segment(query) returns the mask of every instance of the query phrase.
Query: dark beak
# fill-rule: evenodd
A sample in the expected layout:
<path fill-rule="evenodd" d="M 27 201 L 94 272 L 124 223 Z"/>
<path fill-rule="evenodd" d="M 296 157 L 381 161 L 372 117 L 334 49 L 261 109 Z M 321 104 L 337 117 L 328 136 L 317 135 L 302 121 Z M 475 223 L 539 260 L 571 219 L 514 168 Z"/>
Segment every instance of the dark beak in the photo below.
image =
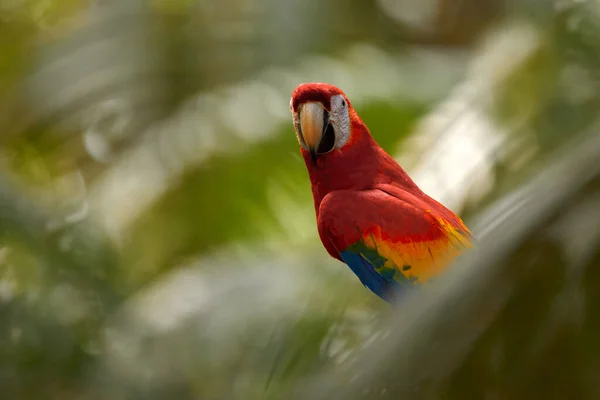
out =
<path fill-rule="evenodd" d="M 311 157 L 315 165 L 317 163 L 318 153 L 317 154 L 317 149 L 311 147 L 310 152 Z"/>

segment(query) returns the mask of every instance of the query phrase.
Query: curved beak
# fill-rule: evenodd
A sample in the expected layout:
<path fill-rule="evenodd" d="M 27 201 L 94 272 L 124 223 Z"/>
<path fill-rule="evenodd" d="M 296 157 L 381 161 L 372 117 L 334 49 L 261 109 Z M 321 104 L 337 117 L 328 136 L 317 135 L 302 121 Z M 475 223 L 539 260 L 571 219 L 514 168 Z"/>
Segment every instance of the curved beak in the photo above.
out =
<path fill-rule="evenodd" d="M 303 104 L 299 113 L 299 120 L 303 139 L 311 154 L 313 161 L 316 162 L 318 155 L 317 150 L 321 141 L 326 123 L 327 115 L 321 103 L 317 102 L 309 102 L 304 104 Z"/>

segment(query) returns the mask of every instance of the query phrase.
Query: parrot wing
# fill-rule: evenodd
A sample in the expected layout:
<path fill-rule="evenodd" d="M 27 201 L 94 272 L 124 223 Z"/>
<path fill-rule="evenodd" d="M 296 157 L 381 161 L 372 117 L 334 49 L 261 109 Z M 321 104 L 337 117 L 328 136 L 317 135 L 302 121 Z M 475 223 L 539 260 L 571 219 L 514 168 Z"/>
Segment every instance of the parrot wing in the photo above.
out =
<path fill-rule="evenodd" d="M 422 193 L 411 193 L 391 185 L 381 185 L 373 190 L 332 192 L 323 199 L 319 211 L 319 230 L 323 240 L 327 240 L 337 251 L 340 257 L 353 271 L 365 286 L 383 299 L 388 300 L 392 288 L 400 286 L 406 287 L 426 282 L 443 271 L 448 264 L 466 248 L 471 246 L 471 235 L 468 229 L 457 216 L 437 202 Z"/>

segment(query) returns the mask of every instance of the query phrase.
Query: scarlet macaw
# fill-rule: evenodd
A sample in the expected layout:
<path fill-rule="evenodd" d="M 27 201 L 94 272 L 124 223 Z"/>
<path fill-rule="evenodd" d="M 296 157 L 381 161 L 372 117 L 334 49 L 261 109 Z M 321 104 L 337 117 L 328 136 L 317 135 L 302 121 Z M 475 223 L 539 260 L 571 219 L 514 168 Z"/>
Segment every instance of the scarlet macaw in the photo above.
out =
<path fill-rule="evenodd" d="M 295 131 L 311 182 L 319 235 L 325 248 L 331 256 L 347 264 L 365 286 L 384 300 L 390 301 L 398 289 L 423 283 L 442 272 L 447 265 L 466 248 L 471 246 L 471 233 L 459 217 L 420 190 L 399 164 L 378 145 L 342 90 L 326 83 L 306 83 L 298 86 L 293 92 L 290 103 Z"/>

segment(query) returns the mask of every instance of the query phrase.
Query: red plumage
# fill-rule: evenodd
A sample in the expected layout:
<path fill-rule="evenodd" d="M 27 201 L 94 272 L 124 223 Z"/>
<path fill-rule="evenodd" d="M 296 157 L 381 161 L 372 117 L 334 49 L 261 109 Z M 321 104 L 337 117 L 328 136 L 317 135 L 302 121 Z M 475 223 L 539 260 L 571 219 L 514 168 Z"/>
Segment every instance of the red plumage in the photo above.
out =
<path fill-rule="evenodd" d="M 346 101 L 350 125 L 350 135 L 344 145 L 318 157 L 315 162 L 307 149 L 300 148 L 310 177 L 320 239 L 330 255 L 349 264 L 366 286 L 370 286 L 344 257 L 346 249 L 352 248 L 364 258 L 367 251 L 361 248 L 375 250 L 386 265 L 378 268 L 373 260 L 365 267 L 372 268 L 381 275 L 381 268 L 399 270 L 401 274 L 393 277 L 396 281 L 409 275 L 414 277 L 413 281 L 425 282 L 428 278 L 436 274 L 464 248 L 469 246 L 471 236 L 468 229 L 454 213 L 421 191 L 400 165 L 379 146 L 342 91 L 332 85 L 317 83 L 299 85 L 292 94 L 291 108 L 295 116 L 300 110 L 300 106 L 308 102 L 318 102 L 329 112 L 331 96 L 342 95 Z M 353 246 L 360 242 L 362 246 L 356 250 Z M 401 272 L 408 266 L 411 273 Z"/>

